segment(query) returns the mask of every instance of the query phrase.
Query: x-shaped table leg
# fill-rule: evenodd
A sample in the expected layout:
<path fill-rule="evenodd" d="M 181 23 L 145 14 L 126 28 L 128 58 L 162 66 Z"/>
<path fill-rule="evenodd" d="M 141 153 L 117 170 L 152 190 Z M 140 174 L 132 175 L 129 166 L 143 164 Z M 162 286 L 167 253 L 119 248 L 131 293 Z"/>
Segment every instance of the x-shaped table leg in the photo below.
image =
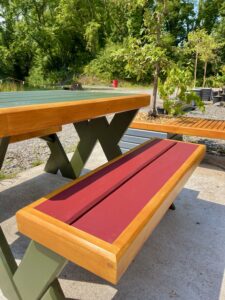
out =
<path fill-rule="evenodd" d="M 32 241 L 29 246 L 18 268 L 17 265 L 0 226 L 0 287 L 4 295 L 11 300 L 28 300 L 32 299 L 37 300 L 66 300 L 57 279 L 58 276 L 67 263 L 67 260 L 48 249 Z"/>
<path fill-rule="evenodd" d="M 4 160 L 8 147 L 10 138 L 8 137 L 3 137 L 5 138 L 1 138 L 0 141 L 0 170 L 1 170 Z"/>
<path fill-rule="evenodd" d="M 46 165 L 45 170 L 51 173 L 56 173 L 59 169 L 63 176 L 74 179 L 80 176 L 80 174 L 83 168 L 94 148 L 97 141 L 99 141 L 107 159 L 110 160 L 122 154 L 118 143 L 136 114 L 138 110 L 131 110 L 133 111 L 124 112 L 116 114 L 115 115 L 110 123 L 108 121 L 106 117 L 102 117 L 91 120 L 75 123 L 74 125 L 80 139 L 71 161 L 69 161 L 65 152 L 56 134 L 47 137 L 43 137 L 47 142 L 51 151 L 51 155 Z"/>

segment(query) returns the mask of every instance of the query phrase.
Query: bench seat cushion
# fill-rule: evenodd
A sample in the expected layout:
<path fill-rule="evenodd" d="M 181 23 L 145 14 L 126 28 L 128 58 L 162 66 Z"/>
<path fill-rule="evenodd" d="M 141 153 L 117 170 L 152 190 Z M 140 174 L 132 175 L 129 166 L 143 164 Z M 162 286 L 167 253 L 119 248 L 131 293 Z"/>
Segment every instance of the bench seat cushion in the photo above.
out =
<path fill-rule="evenodd" d="M 168 140 L 154 140 L 138 147 L 96 171 L 77 180 L 63 188 L 25 208 L 18 212 L 17 217 L 19 230 L 33 239 L 72 261 L 86 268 L 111 282 L 116 283 L 148 236 L 158 223 L 169 207 L 187 179 L 203 157 L 205 148 L 198 145 Z M 88 259 L 94 260 L 88 263 Z M 64 245 L 68 246 L 66 250 Z"/>

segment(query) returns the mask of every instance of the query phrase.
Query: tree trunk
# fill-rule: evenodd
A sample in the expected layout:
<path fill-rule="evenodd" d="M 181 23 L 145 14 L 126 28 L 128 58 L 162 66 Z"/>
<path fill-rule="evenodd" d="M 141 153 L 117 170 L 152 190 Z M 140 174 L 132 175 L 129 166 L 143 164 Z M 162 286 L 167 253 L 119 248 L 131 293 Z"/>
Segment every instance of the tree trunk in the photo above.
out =
<path fill-rule="evenodd" d="M 160 70 L 160 61 L 158 60 L 155 65 L 154 83 L 153 90 L 153 109 L 152 114 L 153 116 L 157 116 L 157 113 L 158 115 L 156 104 L 157 104 L 157 100 L 158 82 Z M 156 19 L 157 24 L 156 29 L 156 45 L 159 46 L 160 46 L 161 36 L 161 17 L 160 13 L 158 13 Z M 164 3 L 164 10 L 165 8 L 166 0 Z"/>
<path fill-rule="evenodd" d="M 207 62 L 206 60 L 204 67 L 204 74 L 203 83 L 203 87 L 205 87 L 206 80 L 207 68 Z"/>
<path fill-rule="evenodd" d="M 157 62 L 155 69 L 154 79 L 153 94 L 153 110 L 152 115 L 155 116 L 157 115 L 157 106 L 156 108 L 157 100 L 157 94 L 158 86 L 158 82 L 160 67 L 159 62 Z"/>
<path fill-rule="evenodd" d="M 196 87 L 197 73 L 198 58 L 198 52 L 196 52 L 195 64 L 194 73 L 194 87 Z"/>

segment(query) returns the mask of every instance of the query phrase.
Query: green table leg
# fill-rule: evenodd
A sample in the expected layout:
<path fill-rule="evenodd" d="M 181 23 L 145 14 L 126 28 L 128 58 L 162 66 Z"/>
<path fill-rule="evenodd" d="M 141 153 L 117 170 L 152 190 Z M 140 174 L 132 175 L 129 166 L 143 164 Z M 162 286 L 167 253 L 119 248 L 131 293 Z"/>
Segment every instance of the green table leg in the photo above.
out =
<path fill-rule="evenodd" d="M 0 288 L 7 299 L 14 300 L 40 300 L 38 299 L 47 300 L 61 300 L 65 299 L 64 295 L 57 278 L 66 264 L 67 260 L 39 244 L 33 241 L 30 244 L 19 266 L 18 267 L 3 233 L 0 227 Z"/>
<path fill-rule="evenodd" d="M 78 122 L 74 124 L 76 130 L 80 139 L 71 161 L 69 161 L 65 152 L 56 134 L 42 138 L 46 140 L 51 151 L 51 155 L 46 165 L 45 170 L 51 173 L 56 173 L 59 169 L 63 176 L 74 179 L 79 177 L 87 161 L 95 146 L 97 141 L 99 141 L 108 161 L 122 154 L 121 150 L 118 144 L 120 140 L 135 116 L 138 110 L 134 110 L 115 114 L 110 124 L 106 117 L 102 117 L 87 121 Z"/>
<path fill-rule="evenodd" d="M 17 265 L 11 251 L 3 233 L 1 227 L 0 228 L 0 287 L 3 293 L 7 298 L 7 299 L 16 300 L 22 300 L 17 289 L 13 279 L 13 276 L 17 269 Z"/>
<path fill-rule="evenodd" d="M 51 153 L 50 157 L 49 158 L 45 167 L 45 171 L 51 173 L 56 174 L 60 169 L 62 176 L 70 178 L 75 180 L 76 176 L 65 151 L 64 150 L 62 145 L 56 133 L 48 136 L 42 137 L 42 139 L 46 141 L 50 149 Z"/>
<path fill-rule="evenodd" d="M 52 285 L 50 287 L 41 299 L 42 300 L 64 300 L 66 299 L 59 283 L 57 279 L 52 283 Z"/>
<path fill-rule="evenodd" d="M 97 142 L 97 138 L 93 133 L 91 130 L 90 125 L 90 121 L 82 121 L 84 122 L 75 123 L 74 126 L 77 132 L 80 139 L 80 140 L 76 148 L 71 160 L 71 165 L 76 175 L 76 177 L 79 177 L 87 161 Z"/>
<path fill-rule="evenodd" d="M 48 292 L 50 293 L 52 289 L 55 290 L 52 284 L 61 272 L 67 262 L 67 260 L 57 254 L 37 243 L 32 241 L 29 246 L 18 268 L 13 277 L 15 284 L 23 300 L 28 300 L 32 299 L 36 300 L 41 298 L 51 286 L 51 290 Z"/>
<path fill-rule="evenodd" d="M 122 154 L 122 152 L 118 144 L 137 112 L 137 110 L 132 110 L 134 111 L 130 111 L 116 114 L 112 120 L 110 124 L 105 117 L 94 119 L 90 121 L 92 129 L 92 130 L 96 135 L 96 136 L 99 141 L 108 161 L 109 161 Z"/>
<path fill-rule="evenodd" d="M 3 137 L 5 138 L 1 138 L 0 141 L 0 169 L 1 169 L 3 164 L 6 153 L 8 148 L 9 142 L 9 137 Z"/>

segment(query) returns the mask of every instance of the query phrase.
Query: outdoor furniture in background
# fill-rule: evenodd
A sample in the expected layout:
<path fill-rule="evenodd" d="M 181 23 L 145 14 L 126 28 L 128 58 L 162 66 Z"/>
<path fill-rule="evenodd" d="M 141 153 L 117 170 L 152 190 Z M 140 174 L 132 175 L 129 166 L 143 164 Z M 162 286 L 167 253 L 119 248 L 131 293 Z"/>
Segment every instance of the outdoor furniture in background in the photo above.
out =
<path fill-rule="evenodd" d="M 154 132 L 160 132 L 172 134 L 187 135 L 203 137 L 209 138 L 220 139 L 225 139 L 225 121 L 221 120 L 213 120 L 200 118 L 182 117 L 178 117 L 176 120 L 172 119 L 173 120 L 168 120 L 163 123 L 156 123 L 149 121 L 135 121 L 131 124 L 130 128 L 137 129 L 146 130 Z"/>
<path fill-rule="evenodd" d="M 213 96 L 213 103 L 216 103 L 222 101 L 223 97 L 222 96 L 220 93 L 217 93 L 217 95 Z"/>
<path fill-rule="evenodd" d="M 204 101 L 208 101 L 212 100 L 212 88 L 195 88 L 191 90 L 197 94 L 195 95 L 197 95 Z"/>
<path fill-rule="evenodd" d="M 54 90 L 56 91 L 41 91 L 0 93 L 0 166 L 2 165 L 9 142 L 15 140 L 19 137 L 28 138 L 41 135 L 40 132 L 44 131 L 42 138 L 46 141 L 50 149 L 51 154 L 45 168 L 46 171 L 55 174 L 60 170 L 63 176 L 74 179 L 79 176 L 98 139 L 108 160 L 110 160 L 121 154 L 121 150 L 117 144 L 136 114 L 138 109 L 149 104 L 150 96 L 133 94 L 68 91 Z M 64 125 L 72 122 L 80 138 L 81 139 L 70 162 L 56 133 L 47 131 L 52 128 Z M 113 120 L 109 123 L 104 115 L 115 113 Z"/>
<path fill-rule="evenodd" d="M 198 165 L 205 154 L 205 146 L 167 140 L 156 140 L 146 143 L 106 164 L 94 171 L 24 208 L 17 213 L 17 220 L 19 231 L 32 239 L 32 240 L 18 268 L 2 232 L 0 230 L 0 251 L 0 282 L 3 293 L 10 299 L 21 299 L 25 300 L 36 299 L 65 299 L 57 279 L 68 260 L 77 264 L 114 284 L 117 283 L 147 239 L 169 208 L 187 180 Z"/>
<path fill-rule="evenodd" d="M 213 103 L 216 103 L 221 101 L 225 101 L 225 90 L 224 88 L 213 92 Z"/>

